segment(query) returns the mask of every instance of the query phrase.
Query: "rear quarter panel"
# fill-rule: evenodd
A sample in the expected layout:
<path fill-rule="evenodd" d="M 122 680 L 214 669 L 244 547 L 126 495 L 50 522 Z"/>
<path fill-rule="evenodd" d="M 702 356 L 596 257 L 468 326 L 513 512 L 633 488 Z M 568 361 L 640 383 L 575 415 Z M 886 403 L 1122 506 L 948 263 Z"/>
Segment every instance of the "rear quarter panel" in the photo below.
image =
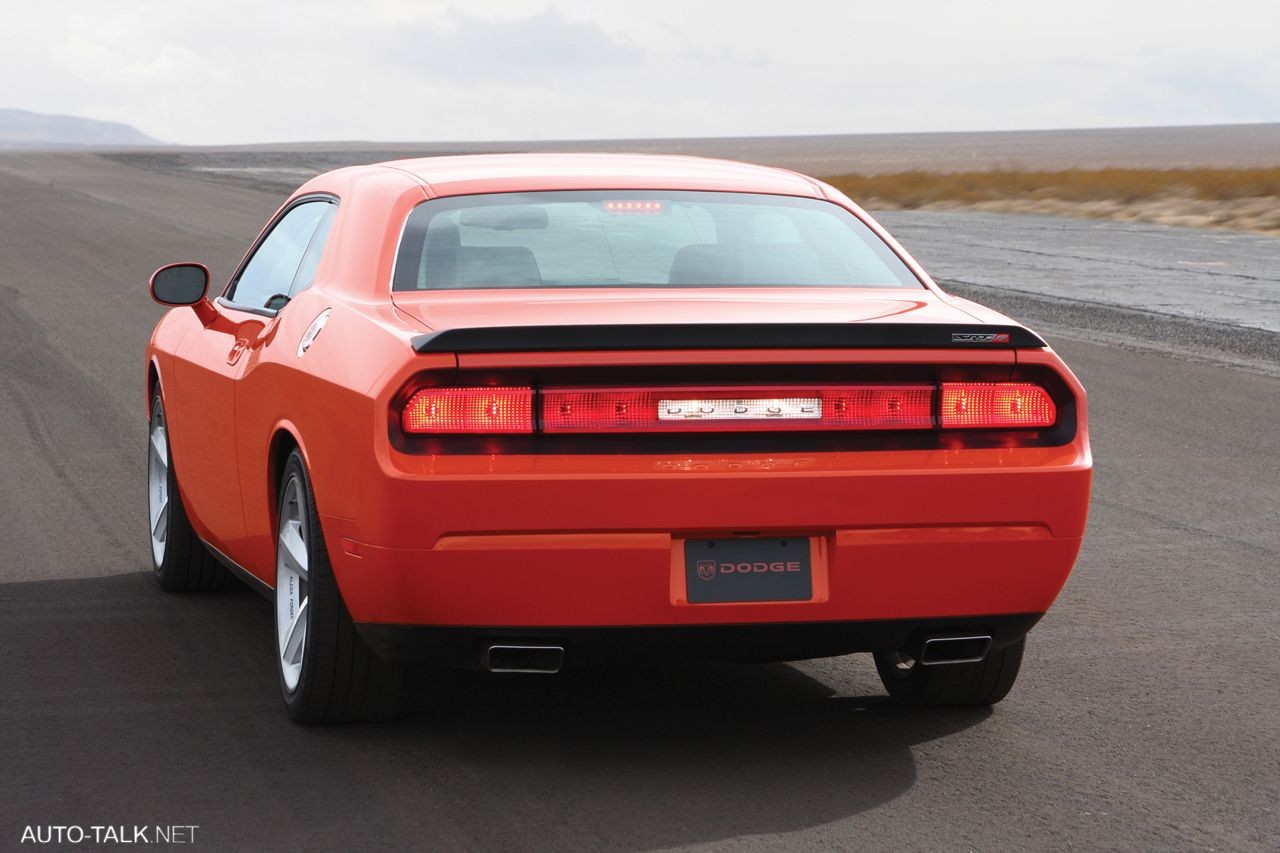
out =
<path fill-rule="evenodd" d="M 247 530 L 246 542 L 234 557 L 246 568 L 269 583 L 274 583 L 274 548 L 279 476 L 289 444 L 299 447 L 306 462 L 318 510 L 325 516 L 354 519 L 360 511 L 367 470 L 376 466 L 375 435 L 386 432 L 387 416 L 380 395 L 383 375 L 410 361 L 413 353 L 407 339 L 413 325 L 405 325 L 403 335 L 389 331 L 389 325 L 406 319 L 392 316 L 392 307 L 358 310 L 329 292 L 313 289 L 300 294 L 279 316 L 268 343 L 249 354 L 237 399 L 239 468 Z M 325 309 L 333 310 L 325 327 L 305 354 L 298 356 L 298 346 L 307 327 Z M 329 541 L 331 551 L 339 544 Z"/>

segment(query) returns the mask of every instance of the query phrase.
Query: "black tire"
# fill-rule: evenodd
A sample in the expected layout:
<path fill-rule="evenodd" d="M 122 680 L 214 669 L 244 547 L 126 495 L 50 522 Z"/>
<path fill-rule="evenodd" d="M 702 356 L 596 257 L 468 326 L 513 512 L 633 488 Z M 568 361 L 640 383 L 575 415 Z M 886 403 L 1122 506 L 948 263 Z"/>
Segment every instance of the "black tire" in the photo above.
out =
<path fill-rule="evenodd" d="M 894 701 L 907 706 L 922 707 L 960 706 L 981 707 L 993 706 L 1008 695 L 1017 677 L 1025 648 L 1025 637 L 1003 648 L 991 649 L 981 662 L 924 666 L 917 661 L 893 653 L 876 653 L 874 657 L 881 680 Z"/>
<path fill-rule="evenodd" d="M 166 518 L 153 520 L 151 516 L 157 497 L 157 483 L 151 478 L 155 460 L 149 458 L 148 478 L 149 500 L 149 521 L 152 525 L 152 560 L 154 575 L 160 588 L 168 592 L 182 593 L 215 591 L 224 588 L 228 580 L 228 572 L 207 549 L 192 528 L 179 492 L 170 446 L 162 398 L 158 392 L 153 396 L 149 426 L 149 457 L 163 452 L 165 491 L 167 509 L 162 513 Z M 157 546 L 154 539 L 158 529 L 164 533 L 162 556 L 157 560 Z M 164 438 L 162 450 L 155 445 L 156 425 L 161 428 Z"/>
<path fill-rule="evenodd" d="M 290 480 L 297 480 L 297 511 L 305 513 L 307 569 L 305 582 L 307 590 L 307 620 L 300 671 L 296 685 L 291 689 L 286 676 L 283 655 L 284 642 L 280 633 L 282 583 L 276 583 L 276 660 L 280 686 L 287 711 L 293 721 L 306 724 L 388 720 L 400 712 L 407 691 L 404 665 L 379 659 L 358 634 L 340 593 L 327 553 L 307 469 L 298 450 L 292 451 L 282 473 L 278 519 L 286 519 L 286 502 L 290 497 Z M 277 535 L 277 560 L 279 564 L 281 544 Z"/>

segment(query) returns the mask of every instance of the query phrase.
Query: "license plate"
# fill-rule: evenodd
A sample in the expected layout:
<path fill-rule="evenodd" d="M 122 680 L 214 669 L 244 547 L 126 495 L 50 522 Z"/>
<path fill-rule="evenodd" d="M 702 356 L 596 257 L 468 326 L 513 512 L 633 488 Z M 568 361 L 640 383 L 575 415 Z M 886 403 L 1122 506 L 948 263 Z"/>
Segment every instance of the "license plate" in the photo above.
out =
<path fill-rule="evenodd" d="M 805 537 L 781 538 L 691 539 L 685 541 L 685 561 L 687 600 L 692 603 L 796 601 L 812 599 L 812 573 L 809 540 Z"/>

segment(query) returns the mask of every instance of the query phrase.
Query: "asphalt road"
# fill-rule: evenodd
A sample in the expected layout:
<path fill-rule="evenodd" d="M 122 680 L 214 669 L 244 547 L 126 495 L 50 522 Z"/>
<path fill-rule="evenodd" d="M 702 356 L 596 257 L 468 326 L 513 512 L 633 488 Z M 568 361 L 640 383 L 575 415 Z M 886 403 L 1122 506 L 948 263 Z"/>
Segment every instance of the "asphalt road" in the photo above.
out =
<path fill-rule="evenodd" d="M 224 276 L 279 198 L 249 189 L 138 169 L 86 155 L 0 156 L 0 849 L 17 848 L 26 826 L 192 824 L 201 849 L 651 850 L 656 849 L 1280 849 L 1280 381 L 1268 373 L 1266 332 L 1243 368 L 1231 365 L 1230 324 L 1200 324 L 1211 351 L 1187 347 L 1179 330 L 1096 307 L 1109 332 L 1090 329 L 1091 305 L 999 289 L 1012 281 L 964 280 L 1031 315 L 1078 372 L 1089 391 L 1097 475 L 1089 534 L 1077 569 L 1055 608 L 1032 634 L 1022 676 L 1011 697 L 991 712 L 905 711 L 887 704 L 869 660 L 858 656 L 796 665 L 736 666 L 684 662 L 544 678 L 424 673 L 408 715 L 394 724 L 307 729 L 290 725 L 277 705 L 269 604 L 246 589 L 205 597 L 161 595 L 146 574 L 141 350 L 158 311 L 145 297 L 145 276 L 164 260 L 203 259 Z M 950 214 L 957 235 L 988 231 L 982 264 L 999 248 L 1001 221 Z M 1095 234 L 1107 253 L 1143 252 L 1119 226 Z M 921 253 L 928 263 L 958 265 L 939 238 Z M 1074 268 L 1087 279 L 1095 261 L 1082 255 Z M 1220 234 L 1177 231 L 1190 244 Z M 900 214 L 899 231 L 912 246 L 910 219 Z"/>

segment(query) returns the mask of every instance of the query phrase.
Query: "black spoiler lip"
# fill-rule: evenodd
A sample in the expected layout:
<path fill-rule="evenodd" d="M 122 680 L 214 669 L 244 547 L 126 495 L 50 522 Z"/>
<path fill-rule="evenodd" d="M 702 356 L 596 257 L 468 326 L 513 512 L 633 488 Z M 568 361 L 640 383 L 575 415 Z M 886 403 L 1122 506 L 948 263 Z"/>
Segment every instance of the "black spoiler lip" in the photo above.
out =
<path fill-rule="evenodd" d="M 872 323 L 860 322 L 820 324 L 689 324 L 514 326 L 454 328 L 415 336 L 410 342 L 418 354 L 443 352 L 464 353 L 574 351 L 607 350 L 899 348 L 988 349 L 1044 348 L 1048 345 L 1032 331 L 1017 325 Z"/>

